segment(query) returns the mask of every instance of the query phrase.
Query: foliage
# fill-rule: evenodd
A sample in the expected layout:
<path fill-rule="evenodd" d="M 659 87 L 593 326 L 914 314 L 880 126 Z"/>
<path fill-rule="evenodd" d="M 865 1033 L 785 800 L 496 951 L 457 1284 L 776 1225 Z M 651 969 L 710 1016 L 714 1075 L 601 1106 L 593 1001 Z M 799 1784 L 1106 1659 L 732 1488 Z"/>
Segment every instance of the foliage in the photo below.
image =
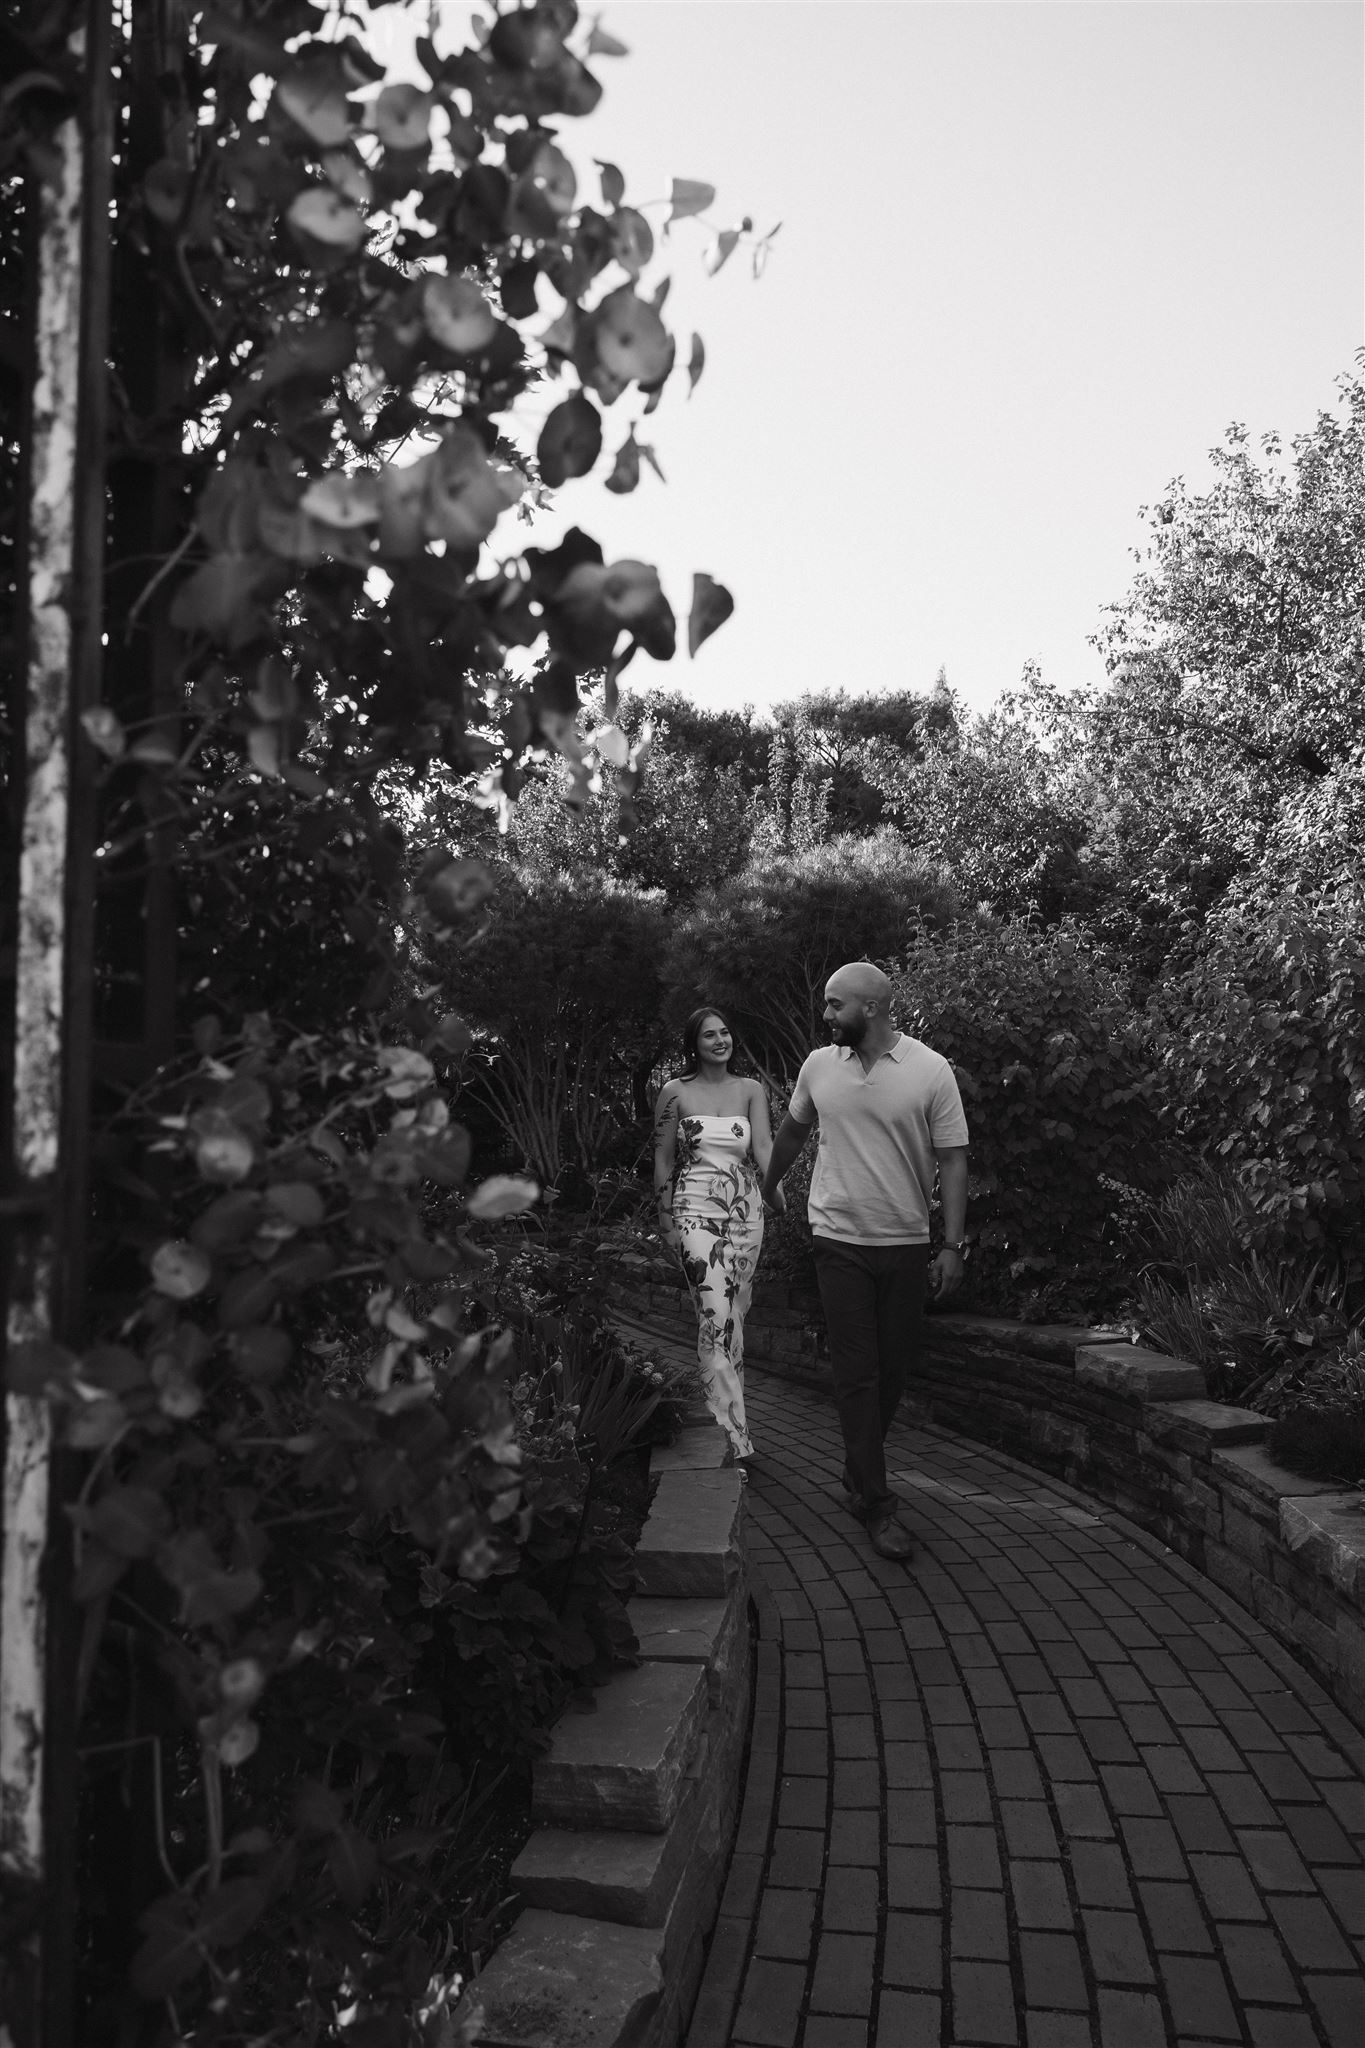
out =
<path fill-rule="evenodd" d="M 1295 1398 L 1300 1384 L 1341 1347 L 1365 1304 L 1342 1270 L 1309 1255 L 1286 1235 L 1282 1222 L 1256 1201 L 1253 1190 L 1225 1169 L 1206 1164 L 1183 1176 L 1133 1217 L 1128 1254 L 1137 1266 L 1136 1309 L 1141 1328 L 1160 1349 L 1202 1366 L 1215 1396 L 1275 1413 Z"/>
<path fill-rule="evenodd" d="M 140 1111 L 165 1162 L 157 1187 L 122 1172 L 125 1245 L 120 1336 L 77 1357 L 47 1343 L 11 1354 L 11 1384 L 58 1402 L 70 1447 L 93 1456 L 74 1516 L 90 1755 L 151 1744 L 166 1821 L 134 1868 L 157 1879 L 154 1892 L 96 1884 L 91 1973 L 113 2012 L 122 1928 L 140 1924 L 131 1988 L 145 2000 L 169 1999 L 199 2040 L 238 2039 L 292 2014 L 290 2040 L 326 2038 L 352 2001 L 406 2040 L 404 2012 L 454 1992 L 449 1936 L 431 1874 L 451 1853 L 448 1831 L 495 1770 L 522 1765 L 570 1694 L 629 1658 L 630 1543 L 645 1503 L 619 1464 L 646 1437 L 664 1388 L 588 1314 L 557 1324 L 533 1300 L 501 1320 L 472 1230 L 527 1206 L 535 1186 L 496 1178 L 466 1191 L 467 1138 L 448 1117 L 430 1059 L 407 1048 L 281 1032 L 258 1018 L 239 1043 L 204 1032 L 205 1050 Z M 135 1292 L 125 1278 L 134 1260 L 150 1278 Z M 97 1761 L 88 1798 L 99 1806 L 104 1766 Z"/>
<path fill-rule="evenodd" d="M 1272 1425 L 1266 1444 L 1274 1460 L 1303 1475 L 1357 1485 L 1365 1480 L 1365 1330 L 1357 1326 L 1338 1353 L 1306 1370 L 1292 1398 L 1282 1409 Z"/>
<path fill-rule="evenodd" d="M 581 1192 L 584 1178 L 619 1160 L 633 1160 L 641 1142 L 635 1096 L 659 1051 L 659 965 L 665 927 L 662 905 L 655 896 L 588 874 L 521 879 L 504 872 L 484 932 L 462 948 L 431 948 L 430 961 L 451 1003 L 480 1036 L 467 1058 L 468 1088 L 488 1105 L 517 1161 L 529 1164 L 547 1187 Z"/>
<path fill-rule="evenodd" d="M 805 852 L 841 834 L 873 832 L 888 811 L 886 787 L 904 785 L 930 744 L 953 733 L 959 714 L 943 680 L 928 697 L 908 690 L 852 695 L 843 689 L 809 694 L 775 706 L 767 772 L 764 849 Z"/>
<path fill-rule="evenodd" d="M 671 380 L 694 387 L 704 358 L 665 329 L 652 228 L 611 164 L 585 197 L 560 136 L 601 94 L 589 63 L 622 48 L 566 0 L 507 9 L 463 52 L 417 37 L 425 84 L 386 83 L 363 41 L 369 9 L 228 0 L 212 9 L 114 11 L 113 320 L 91 355 L 111 366 L 107 495 L 103 699 L 82 721 L 97 784 L 97 1025 L 124 1059 L 100 1067 L 106 1085 L 197 1043 L 117 1109 L 100 1153 L 94 1341 L 31 1347 L 8 1360 L 16 1386 L 57 1404 L 82 1488 L 71 1512 L 84 1631 L 83 1935 L 94 2039 L 160 2041 L 453 2040 L 445 2004 L 482 1916 L 464 1838 L 504 1826 L 491 1773 L 515 1772 L 565 1698 L 626 1652 L 627 1543 L 641 1500 L 571 1409 L 510 1391 L 517 1344 L 542 1341 L 500 1323 L 474 1232 L 531 1198 L 515 1176 L 464 1188 L 470 1146 L 437 1088 L 461 1042 L 414 986 L 404 948 L 474 934 L 493 886 L 485 846 L 403 831 L 434 768 L 497 817 L 539 761 L 560 754 L 580 791 L 597 771 L 577 737 L 580 675 L 605 673 L 605 703 L 637 648 L 670 658 L 678 629 L 652 566 L 605 556 L 577 525 L 550 550 L 512 546 L 506 518 L 594 471 L 625 492 L 651 457 L 636 435 Z M 0 116 L 0 168 L 50 176 L 49 133 L 74 79 L 64 9 L 34 9 Z M 728 592 L 699 574 L 686 634 L 692 652 L 732 609 Z M 656 1425 L 655 1386 L 633 1369 L 612 1440 Z M 613 726 L 597 752 L 628 799 L 643 768 Z M 711 188 L 675 180 L 669 221 L 703 216 Z M 18 439 L 5 340 L 4 493 Z M 3 267 L 37 236 L 7 207 Z M 599 1331 L 582 1364 L 618 1384 L 611 1345 Z M 358 1006 L 394 1025 L 380 1038 L 345 1027 Z M 502 657 L 531 647 L 541 658 L 513 682 Z M 0 638 L 14 640 L 7 548 Z"/>
<path fill-rule="evenodd" d="M 1152 514 L 1147 558 L 1126 599 L 1112 609 L 1099 641 L 1110 683 L 1084 706 L 1085 743 L 1076 767 L 1089 787 L 1096 841 L 1114 875 L 1117 895 L 1101 929 L 1151 975 L 1174 946 L 1187 946 L 1232 882 L 1249 880 L 1267 856 L 1284 877 L 1321 862 L 1318 846 L 1324 823 L 1347 793 L 1364 738 L 1365 626 L 1365 379 L 1355 373 L 1340 380 L 1340 405 L 1283 451 L 1276 436 L 1265 437 L 1259 462 L 1244 429 L 1235 426 L 1212 456 L 1216 475 L 1211 489 L 1195 494 L 1178 480 Z M 1349 839 L 1334 831 L 1339 872 L 1350 869 Z"/>
<path fill-rule="evenodd" d="M 1160 1183 L 1165 1167 L 1158 1122 L 1154 1059 L 1119 972 L 1065 928 L 1048 931 L 984 921 L 920 939 L 894 973 L 898 1022 L 953 1062 L 971 1132 L 970 1287 L 978 1304 L 1022 1299 L 1028 1313 L 1058 1312 L 1065 1303 L 1093 1313 L 1114 1285 L 1112 1236 L 1117 1184 L 1142 1189 Z"/>
<path fill-rule="evenodd" d="M 1230 908 L 1213 920 L 1191 968 L 1162 991 L 1163 1073 L 1177 1130 L 1186 1142 L 1228 1162 L 1256 1205 L 1289 1238 L 1316 1250 L 1358 1255 L 1359 1219 L 1365 1199 L 1365 902 L 1357 890 L 1319 899 L 1286 898 L 1271 906 Z"/>
<path fill-rule="evenodd" d="M 963 902 L 1003 919 L 1034 918 L 1050 925 L 1065 915 L 1092 912 L 1112 879 L 1088 854 L 1092 825 L 1079 794 L 1066 786 L 1058 771 L 1057 750 L 1067 713 L 1048 694 L 1035 672 L 1029 672 L 1022 688 L 973 720 L 962 714 L 933 734 L 915 771 L 884 778 L 884 809 L 924 859 L 935 863 L 951 876 Z"/>
<path fill-rule="evenodd" d="M 742 868 L 749 852 L 753 807 L 736 766 L 707 770 L 698 755 L 671 744 L 666 734 L 651 739 L 648 777 L 630 802 L 629 817 L 622 819 L 620 798 L 611 790 L 593 791 L 575 808 L 565 801 L 570 789 L 570 771 L 562 767 L 526 785 L 519 798 L 511 829 L 516 858 L 524 874 L 608 876 L 639 889 L 662 892 L 671 905 L 683 905 Z"/>
<path fill-rule="evenodd" d="M 671 1012 L 681 1016 L 700 1001 L 723 1007 L 747 1054 L 773 1086 L 792 1079 L 809 1050 L 822 1040 L 823 989 L 830 972 L 847 960 L 898 953 L 921 923 L 943 924 L 951 913 L 954 899 L 940 876 L 916 858 L 894 832 L 885 830 L 865 837 L 848 835 L 793 855 L 773 854 L 757 858 L 674 923 L 664 970 Z"/>

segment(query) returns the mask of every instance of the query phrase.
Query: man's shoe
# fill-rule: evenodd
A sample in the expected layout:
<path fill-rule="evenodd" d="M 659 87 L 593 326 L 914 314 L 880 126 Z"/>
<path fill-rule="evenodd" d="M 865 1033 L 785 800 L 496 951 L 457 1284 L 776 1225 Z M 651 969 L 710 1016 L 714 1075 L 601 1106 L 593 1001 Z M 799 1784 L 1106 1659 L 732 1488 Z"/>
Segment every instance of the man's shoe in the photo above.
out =
<path fill-rule="evenodd" d="M 914 1554 L 913 1542 L 893 1511 L 868 1522 L 868 1536 L 873 1548 L 880 1556 L 894 1561 L 909 1562 Z"/>
<path fill-rule="evenodd" d="M 854 1486 L 847 1467 L 842 1471 L 840 1483 L 845 1506 L 854 1517 L 861 1522 L 867 1521 L 867 1513 L 860 1494 Z"/>

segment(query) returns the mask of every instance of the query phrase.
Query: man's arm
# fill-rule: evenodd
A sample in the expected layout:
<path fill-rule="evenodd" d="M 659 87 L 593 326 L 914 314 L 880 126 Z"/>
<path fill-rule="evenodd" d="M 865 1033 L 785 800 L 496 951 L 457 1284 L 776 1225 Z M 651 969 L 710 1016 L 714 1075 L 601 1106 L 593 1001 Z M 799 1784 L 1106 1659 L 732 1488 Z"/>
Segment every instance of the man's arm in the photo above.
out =
<path fill-rule="evenodd" d="M 762 1189 L 763 1199 L 771 1205 L 782 1180 L 796 1161 L 815 1128 L 814 1124 L 803 1123 L 788 1113 L 784 1118 L 772 1143 L 772 1150 L 763 1178 Z"/>
<path fill-rule="evenodd" d="M 934 1150 L 938 1169 L 940 1201 L 944 1228 L 945 1248 L 930 1265 L 930 1289 L 937 1297 L 945 1297 L 955 1292 L 961 1283 L 965 1268 L 963 1256 L 953 1248 L 965 1237 L 968 1178 L 968 1151 L 965 1146 Z"/>

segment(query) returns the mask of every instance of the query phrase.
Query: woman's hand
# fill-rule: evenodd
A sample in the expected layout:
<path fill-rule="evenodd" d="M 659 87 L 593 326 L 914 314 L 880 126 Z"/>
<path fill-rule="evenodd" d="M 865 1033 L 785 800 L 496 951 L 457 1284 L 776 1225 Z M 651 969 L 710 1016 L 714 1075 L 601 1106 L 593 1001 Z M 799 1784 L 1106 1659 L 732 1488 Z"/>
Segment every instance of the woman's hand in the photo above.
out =
<path fill-rule="evenodd" d="M 774 1214 L 783 1215 L 787 1212 L 787 1199 L 784 1190 L 780 1184 L 773 1189 L 771 1194 L 764 1193 L 765 1206 L 771 1210 Z"/>

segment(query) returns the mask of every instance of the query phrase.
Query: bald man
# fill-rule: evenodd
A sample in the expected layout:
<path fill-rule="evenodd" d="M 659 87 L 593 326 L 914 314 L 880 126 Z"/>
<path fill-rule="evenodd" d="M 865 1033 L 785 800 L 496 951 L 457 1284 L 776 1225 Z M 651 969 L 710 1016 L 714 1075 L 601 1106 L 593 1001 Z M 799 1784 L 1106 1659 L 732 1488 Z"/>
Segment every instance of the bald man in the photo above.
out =
<path fill-rule="evenodd" d="M 762 1191 L 769 1202 L 818 1125 L 819 1145 L 807 1207 L 846 1456 L 843 1484 L 879 1555 L 908 1562 L 914 1553 L 886 1477 L 884 1441 L 917 1354 L 926 1291 L 945 1297 L 959 1287 L 964 1269 L 968 1131 L 959 1092 L 948 1061 L 891 1022 L 891 983 L 877 967 L 860 961 L 840 967 L 826 984 L 824 1016 L 833 1043 L 810 1054 L 799 1072 L 787 1115 L 775 1137 Z M 930 1265 L 929 1203 L 937 1176 L 946 1244 Z"/>

